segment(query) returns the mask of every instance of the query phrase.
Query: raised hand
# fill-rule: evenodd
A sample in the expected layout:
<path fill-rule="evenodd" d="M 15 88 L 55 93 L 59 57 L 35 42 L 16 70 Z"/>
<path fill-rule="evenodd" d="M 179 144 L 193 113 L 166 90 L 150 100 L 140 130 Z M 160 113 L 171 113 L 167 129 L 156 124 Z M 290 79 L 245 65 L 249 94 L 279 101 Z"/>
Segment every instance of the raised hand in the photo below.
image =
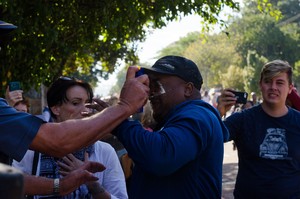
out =
<path fill-rule="evenodd" d="M 118 104 L 123 105 L 127 110 L 133 114 L 135 113 L 147 102 L 149 94 L 150 89 L 149 88 L 149 79 L 147 75 L 142 75 L 138 77 L 135 77 L 136 72 L 140 69 L 139 68 L 135 66 L 130 66 L 127 71 L 126 80 L 122 88 Z"/>
<path fill-rule="evenodd" d="M 221 116 L 224 116 L 229 109 L 235 104 L 236 104 L 236 99 L 235 95 L 231 92 L 235 90 L 229 89 L 225 89 L 220 93 L 222 94 L 218 97 L 218 101 L 217 108 Z"/>
<path fill-rule="evenodd" d="M 72 192 L 77 189 L 80 185 L 85 184 L 90 182 L 94 182 L 98 180 L 98 178 L 93 175 L 93 173 L 100 172 L 104 170 L 105 170 L 105 166 L 97 162 L 87 161 L 86 162 L 82 162 L 82 165 L 78 168 L 74 170 L 69 172 L 61 179 L 60 194 L 61 195 L 65 195 Z M 71 167 L 73 168 L 77 167 L 75 166 L 76 167 Z"/>
<path fill-rule="evenodd" d="M 23 95 L 22 97 L 23 90 L 19 90 L 9 91 L 9 87 L 7 87 L 5 95 L 5 98 L 10 106 L 13 106 L 18 102 L 23 100 Z"/>
<path fill-rule="evenodd" d="M 102 100 L 98 98 L 93 98 L 93 102 L 96 102 L 94 103 L 90 103 L 86 104 L 86 108 L 88 108 L 92 111 L 88 112 L 83 112 L 82 114 L 85 116 L 90 116 L 98 112 L 100 112 L 104 109 L 108 107 L 109 107 L 108 103 L 107 103 Z"/>

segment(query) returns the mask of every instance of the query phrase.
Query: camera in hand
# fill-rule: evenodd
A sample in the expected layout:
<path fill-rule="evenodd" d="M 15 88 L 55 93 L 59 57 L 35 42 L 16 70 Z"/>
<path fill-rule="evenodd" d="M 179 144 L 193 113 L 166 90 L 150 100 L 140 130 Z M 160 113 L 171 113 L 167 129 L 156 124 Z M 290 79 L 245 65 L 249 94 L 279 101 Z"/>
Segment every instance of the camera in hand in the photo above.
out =
<path fill-rule="evenodd" d="M 242 104 L 246 104 L 248 96 L 248 93 L 246 92 L 232 91 L 232 92 L 235 96 L 237 100 L 236 99 L 236 103 Z"/>

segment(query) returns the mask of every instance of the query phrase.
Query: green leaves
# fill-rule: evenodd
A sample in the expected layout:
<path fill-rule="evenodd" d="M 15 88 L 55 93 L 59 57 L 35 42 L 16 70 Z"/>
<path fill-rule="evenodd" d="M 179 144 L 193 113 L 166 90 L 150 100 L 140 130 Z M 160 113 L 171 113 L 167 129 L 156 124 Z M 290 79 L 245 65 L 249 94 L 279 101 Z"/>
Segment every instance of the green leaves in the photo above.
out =
<path fill-rule="evenodd" d="M 22 81 L 25 89 L 36 87 L 41 83 L 47 85 L 60 75 L 68 73 L 83 75 L 88 71 L 92 77 L 103 76 L 113 72 L 118 59 L 123 59 L 127 62 L 136 63 L 138 59 L 133 42 L 145 40 L 147 27 L 158 28 L 165 26 L 167 21 L 175 20 L 181 16 L 196 13 L 202 16 L 207 23 L 215 23 L 219 21 L 218 16 L 224 5 L 237 10 L 237 4 L 232 0 L 188 0 L 184 1 L 178 0 L 167 1 L 163 0 L 134 0 L 130 1 L 118 0 L 103 0 L 99 1 L 89 0 L 56 0 L 46 1 L 2 0 L 0 3 L 1 19 L 12 23 L 18 26 L 9 39 L 1 44 L 0 62 L 1 70 L 0 89 L 5 90 L 7 82 L 13 79 Z M 101 70 L 95 70 L 96 64 L 99 60 L 102 66 Z"/>

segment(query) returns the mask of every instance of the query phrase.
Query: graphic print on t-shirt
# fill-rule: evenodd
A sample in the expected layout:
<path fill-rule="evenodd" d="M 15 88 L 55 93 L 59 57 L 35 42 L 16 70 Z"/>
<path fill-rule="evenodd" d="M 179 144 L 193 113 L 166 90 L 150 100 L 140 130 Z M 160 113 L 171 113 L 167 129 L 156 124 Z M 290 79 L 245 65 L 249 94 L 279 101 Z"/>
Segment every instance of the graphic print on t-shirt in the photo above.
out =
<path fill-rule="evenodd" d="M 267 128 L 267 133 L 264 139 L 262 144 L 260 146 L 260 152 L 259 156 L 263 158 L 270 159 L 287 159 L 288 152 L 288 148 L 286 142 L 285 129 L 275 128 L 269 128 L 268 130 Z"/>

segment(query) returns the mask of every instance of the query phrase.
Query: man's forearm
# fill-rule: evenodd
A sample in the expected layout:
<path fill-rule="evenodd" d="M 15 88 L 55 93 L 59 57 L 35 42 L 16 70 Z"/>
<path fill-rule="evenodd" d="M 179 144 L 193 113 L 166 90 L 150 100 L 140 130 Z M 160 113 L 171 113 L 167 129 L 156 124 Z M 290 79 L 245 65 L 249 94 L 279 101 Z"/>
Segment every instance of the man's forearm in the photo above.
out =
<path fill-rule="evenodd" d="M 41 177 L 24 174 L 24 194 L 27 195 L 48 195 L 53 194 L 53 179 Z"/>
<path fill-rule="evenodd" d="M 62 157 L 76 150 L 80 149 L 93 143 L 108 134 L 123 121 L 131 115 L 130 110 L 126 110 L 126 107 L 119 105 L 109 107 L 101 112 L 91 117 L 80 120 L 69 120 L 64 122 L 58 123 L 51 123 L 43 124 L 39 130 L 37 135 L 31 145 L 32 149 L 40 151 L 56 157 Z"/>
<path fill-rule="evenodd" d="M 135 74 L 139 69 L 136 67 L 129 67 L 127 72 L 126 79 L 120 94 L 120 100 L 118 104 L 114 106 L 106 108 L 101 112 L 88 118 L 77 120 L 70 120 L 59 123 L 50 123 L 41 125 L 41 126 L 38 132 L 30 146 L 30 148 L 56 157 L 62 157 L 68 154 L 91 144 L 108 134 L 124 120 L 134 113 L 145 104 L 149 94 L 149 80 L 146 74 L 135 78 Z"/>

